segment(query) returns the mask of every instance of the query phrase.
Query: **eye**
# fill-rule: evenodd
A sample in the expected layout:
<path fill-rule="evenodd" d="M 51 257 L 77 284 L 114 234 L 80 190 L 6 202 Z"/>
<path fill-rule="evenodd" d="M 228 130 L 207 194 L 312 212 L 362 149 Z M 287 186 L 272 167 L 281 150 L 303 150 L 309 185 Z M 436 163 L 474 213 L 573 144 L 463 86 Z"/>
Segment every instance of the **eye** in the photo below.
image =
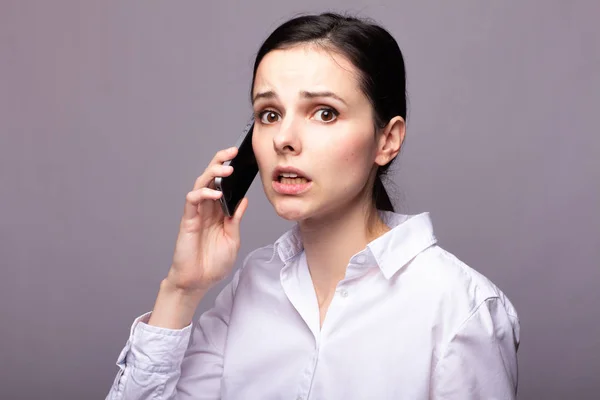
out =
<path fill-rule="evenodd" d="M 259 118 L 262 124 L 271 124 L 277 122 L 279 115 L 275 112 L 271 110 L 265 110 L 257 114 Z"/>
<path fill-rule="evenodd" d="M 327 123 L 331 122 L 335 120 L 339 114 L 339 112 L 332 108 L 326 107 L 327 108 L 322 108 L 318 110 L 315 114 L 316 116 L 320 116 L 320 120 Z"/>

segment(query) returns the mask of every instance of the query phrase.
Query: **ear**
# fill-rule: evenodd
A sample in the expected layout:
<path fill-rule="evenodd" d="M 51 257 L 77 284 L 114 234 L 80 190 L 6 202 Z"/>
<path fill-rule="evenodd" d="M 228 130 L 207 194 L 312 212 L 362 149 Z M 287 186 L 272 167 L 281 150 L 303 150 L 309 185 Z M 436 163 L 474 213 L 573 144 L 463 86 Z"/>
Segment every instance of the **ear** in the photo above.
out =
<path fill-rule="evenodd" d="M 405 137 L 405 121 L 401 116 L 397 116 L 392 118 L 379 135 L 378 140 L 377 152 L 375 160 L 375 163 L 382 166 L 387 164 L 396 157 L 399 152 Z"/>

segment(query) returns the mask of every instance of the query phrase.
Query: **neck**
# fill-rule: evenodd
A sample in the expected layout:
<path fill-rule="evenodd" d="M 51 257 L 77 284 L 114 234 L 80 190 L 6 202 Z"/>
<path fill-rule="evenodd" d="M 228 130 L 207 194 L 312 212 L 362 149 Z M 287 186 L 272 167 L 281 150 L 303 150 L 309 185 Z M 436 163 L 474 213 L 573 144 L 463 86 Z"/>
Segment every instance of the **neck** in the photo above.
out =
<path fill-rule="evenodd" d="M 316 292 L 327 293 L 333 291 L 340 280 L 344 278 L 349 260 L 352 256 L 365 248 L 368 243 L 389 230 L 379 217 L 375 209 L 370 210 L 362 204 L 358 204 L 347 209 L 330 213 L 326 216 L 315 219 L 300 221 L 299 226 L 305 253 L 312 279 Z"/>

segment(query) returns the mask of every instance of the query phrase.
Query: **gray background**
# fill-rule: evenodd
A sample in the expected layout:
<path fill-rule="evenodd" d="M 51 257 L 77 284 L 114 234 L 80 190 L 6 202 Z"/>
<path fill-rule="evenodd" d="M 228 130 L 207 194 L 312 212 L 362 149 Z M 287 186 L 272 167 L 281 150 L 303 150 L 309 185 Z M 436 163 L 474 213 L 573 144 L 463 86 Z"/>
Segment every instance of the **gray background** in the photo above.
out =
<path fill-rule="evenodd" d="M 441 245 L 493 280 L 513 301 L 521 317 L 520 399 L 597 399 L 600 392 L 600 217 L 600 139 L 597 116 L 600 105 L 600 4 L 596 1 L 336 1 L 324 2 L 240 1 L 209 2 L 199 1 L 48 1 L 0 0 L 0 269 L 0 399 L 89 399 L 105 397 L 117 369 L 114 364 L 136 316 L 151 309 L 160 282 L 169 267 L 185 195 L 216 150 L 233 144 L 250 113 L 248 94 L 253 57 L 260 44 L 275 27 L 298 12 L 345 10 L 376 19 L 393 33 L 406 57 L 410 106 L 407 140 L 394 174 L 396 202 L 404 213 L 430 211 Z M 242 226 L 243 244 L 238 262 L 252 249 L 271 242 L 291 225 L 277 217 L 266 200 L 258 181 L 249 192 L 250 206 Z M 207 308 L 220 288 L 216 288 L 199 311 Z"/>

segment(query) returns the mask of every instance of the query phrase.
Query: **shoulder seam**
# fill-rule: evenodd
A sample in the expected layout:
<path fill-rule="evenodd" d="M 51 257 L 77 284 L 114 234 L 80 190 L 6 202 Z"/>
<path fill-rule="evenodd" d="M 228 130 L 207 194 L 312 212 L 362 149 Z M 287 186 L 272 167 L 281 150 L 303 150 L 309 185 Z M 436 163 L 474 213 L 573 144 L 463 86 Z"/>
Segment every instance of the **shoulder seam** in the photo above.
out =
<path fill-rule="evenodd" d="M 455 330 L 450 338 L 447 342 L 443 344 L 443 347 L 438 358 L 434 367 L 433 374 L 435 374 L 438 366 L 440 362 L 443 358 L 448 348 L 453 341 L 466 323 L 480 310 L 480 308 L 490 300 L 500 300 L 500 296 L 488 296 L 477 304 L 471 311 L 468 315 L 458 326 Z"/>

